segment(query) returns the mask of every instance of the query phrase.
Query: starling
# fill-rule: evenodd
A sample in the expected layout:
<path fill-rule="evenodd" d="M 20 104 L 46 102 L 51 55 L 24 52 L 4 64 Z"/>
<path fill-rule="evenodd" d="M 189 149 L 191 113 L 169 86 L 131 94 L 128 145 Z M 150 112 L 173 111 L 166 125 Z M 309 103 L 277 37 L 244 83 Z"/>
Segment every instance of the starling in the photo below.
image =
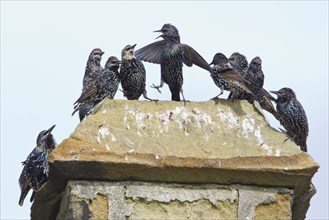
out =
<path fill-rule="evenodd" d="M 264 79 L 264 75 L 262 69 L 262 61 L 259 57 L 255 57 L 255 58 L 251 60 L 250 64 L 246 73 L 244 77 L 248 82 L 249 80 L 248 87 L 256 97 L 257 97 L 261 89 L 262 87 L 263 89 Z M 249 99 L 252 104 L 253 102 L 252 98 L 251 100 Z"/>
<path fill-rule="evenodd" d="M 248 63 L 247 58 L 243 55 L 237 52 L 235 52 L 228 58 L 229 62 L 233 69 L 239 73 L 242 77 L 244 77 L 248 69 L 249 64 Z"/>
<path fill-rule="evenodd" d="M 105 53 L 99 48 L 95 48 L 97 49 L 93 49 L 89 56 L 85 70 L 85 72 L 83 80 L 83 86 L 85 86 L 90 81 L 94 79 L 95 75 L 98 75 L 98 72 L 104 69 L 101 67 L 100 63 L 102 56 Z"/>
<path fill-rule="evenodd" d="M 180 101 L 180 93 L 182 94 L 183 100 L 185 100 L 182 87 L 183 83 L 183 75 L 182 73 L 183 63 L 190 67 L 194 64 L 211 72 L 211 69 L 207 62 L 203 59 L 201 55 L 198 53 L 191 47 L 189 45 L 180 43 L 180 38 L 178 30 L 176 27 L 170 24 L 164 24 L 161 30 L 153 31 L 162 33 L 158 38 L 162 36 L 163 40 L 152 43 L 136 51 L 136 57 L 144 61 L 153 63 L 160 64 L 161 68 L 161 81 L 159 87 L 153 84 L 153 88 L 155 88 L 160 92 L 159 88 L 163 87 L 164 83 L 168 84 L 170 90 L 172 95 L 172 100 L 176 101 Z"/>
<path fill-rule="evenodd" d="M 121 63 L 115 56 L 110 56 L 105 66 L 105 69 L 97 72 L 97 75 L 93 76 L 93 80 L 88 81 L 84 87 L 81 95 L 78 100 L 74 104 L 75 106 L 72 115 L 77 111 L 79 111 L 79 117 L 81 122 L 85 116 L 88 115 L 93 108 L 106 97 L 113 99 L 118 89 L 119 83 L 120 83 L 119 72 L 118 70 Z"/>
<path fill-rule="evenodd" d="M 138 100 L 143 93 L 143 98 L 153 101 L 157 101 L 147 97 L 147 92 L 145 88 L 146 86 L 146 72 L 143 63 L 137 57 L 136 59 L 134 49 L 136 44 L 132 46 L 130 45 L 125 46 L 122 50 L 122 62 L 120 70 L 121 84 L 125 98 L 126 96 L 128 100 Z"/>
<path fill-rule="evenodd" d="M 209 65 L 215 64 L 214 65 L 211 72 L 211 76 L 215 84 L 221 89 L 221 93 L 213 98 L 214 99 L 218 98 L 222 93 L 223 95 L 223 90 L 227 90 L 233 92 L 237 91 L 238 92 L 244 92 L 253 96 L 252 92 L 245 86 L 246 80 L 238 73 L 231 67 L 227 58 L 224 54 L 220 53 L 216 53 L 214 57 L 212 62 Z"/>
<path fill-rule="evenodd" d="M 293 90 L 289 88 L 283 88 L 277 91 L 270 91 L 277 95 L 276 103 L 276 107 L 279 117 L 280 124 L 287 130 L 283 131 L 287 136 L 299 146 L 302 151 L 307 152 L 307 146 L 306 142 L 309 130 L 308 126 L 308 122 L 306 114 L 301 104 L 297 99 L 295 94 Z"/>
<path fill-rule="evenodd" d="M 266 91 L 263 87 L 263 85 L 258 85 L 258 87 L 262 86 L 261 87 L 258 91 L 258 92 L 254 90 L 253 92 L 256 93 L 254 97 L 250 97 L 248 94 L 239 92 L 233 92 L 229 94 L 228 99 L 246 99 L 251 103 L 255 102 L 254 101 L 254 100 L 258 101 L 261 108 L 269 112 L 277 119 L 278 119 L 278 115 L 271 101 L 275 100 L 273 96 Z M 264 77 L 261 71 L 261 65 L 259 67 L 259 73 L 260 75 L 258 79 L 252 79 L 254 78 L 250 75 L 255 75 L 253 74 L 248 74 L 248 70 L 249 70 L 247 58 L 243 55 L 237 52 L 235 52 L 230 56 L 229 61 L 229 62 L 233 68 L 235 70 L 243 77 L 248 80 L 252 85 L 254 81 L 254 80 L 259 81 L 260 81 L 260 83 L 264 82 Z M 248 82 L 246 86 L 252 90 L 251 86 Z M 259 60 L 260 62 L 261 63 L 261 60 Z"/>
<path fill-rule="evenodd" d="M 19 201 L 19 205 L 22 206 L 25 198 L 31 188 L 33 192 L 29 202 L 33 202 L 35 194 L 48 180 L 49 167 L 48 164 L 48 156 L 51 151 L 56 147 L 56 143 L 52 134 L 51 133 L 55 125 L 54 125 L 47 130 L 44 130 L 40 132 L 37 138 L 37 146 L 33 150 L 28 156 L 26 160 L 22 162 L 24 166 L 21 174 L 19 178 L 19 184 L 21 189 L 21 193 Z"/>
<path fill-rule="evenodd" d="M 277 119 L 278 119 L 278 115 L 271 101 L 275 101 L 274 97 L 269 94 L 263 87 L 264 83 L 264 77 L 265 79 L 262 69 L 262 61 L 259 57 L 255 57 L 251 62 L 249 66 L 248 70 L 244 78 L 250 81 L 249 87 L 248 87 L 254 94 L 255 95 L 254 100 L 259 102 L 261 108 L 269 112 Z"/>

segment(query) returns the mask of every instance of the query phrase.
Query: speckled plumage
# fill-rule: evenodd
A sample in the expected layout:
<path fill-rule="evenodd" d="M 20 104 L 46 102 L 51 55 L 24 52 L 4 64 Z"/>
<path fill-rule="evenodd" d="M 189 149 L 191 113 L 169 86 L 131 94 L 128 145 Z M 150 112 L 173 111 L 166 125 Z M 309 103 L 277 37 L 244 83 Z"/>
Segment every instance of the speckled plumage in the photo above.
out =
<path fill-rule="evenodd" d="M 170 24 L 164 24 L 160 30 L 154 32 L 159 32 L 163 33 L 158 37 L 163 37 L 163 40 L 155 42 L 144 47 L 136 51 L 136 57 L 147 62 L 156 63 L 161 65 L 161 82 L 159 86 L 152 85 L 154 89 L 155 87 L 160 92 L 159 88 L 163 87 L 164 83 L 168 84 L 170 90 L 172 95 L 171 99 L 175 101 L 180 101 L 180 92 L 182 95 L 185 101 L 182 88 L 183 84 L 183 62 L 188 66 L 192 66 L 194 64 L 209 71 L 211 70 L 207 62 L 191 47 L 185 44 L 180 43 L 180 38 L 178 30 L 176 27 Z"/>
<path fill-rule="evenodd" d="M 74 103 L 75 105 L 72 115 L 77 111 L 79 111 L 79 115 L 80 121 L 87 115 L 91 109 L 105 98 L 108 97 L 112 100 L 118 89 L 120 81 L 120 76 L 118 70 L 121 62 L 115 56 L 110 56 L 105 66 L 105 69 L 97 72 L 97 75 L 94 75 L 92 80 L 90 80 L 86 83 L 80 96 L 78 100 Z"/>
<path fill-rule="evenodd" d="M 93 80 L 95 76 L 97 76 L 101 70 L 102 71 L 104 69 L 100 64 L 100 63 L 102 56 L 104 53 L 100 48 L 96 48 L 94 49 L 93 49 L 88 58 L 87 64 L 85 70 L 85 72 L 83 80 L 83 87 L 89 83 L 89 81 Z"/>
<path fill-rule="evenodd" d="M 260 75 L 260 79 L 258 79 L 259 83 L 258 87 L 262 86 L 259 90 L 252 89 L 250 84 L 247 84 L 247 87 L 256 92 L 256 97 L 255 95 L 252 99 L 248 94 L 239 92 L 234 92 L 229 94 L 228 99 L 247 99 L 250 103 L 254 100 L 258 101 L 262 109 L 263 109 L 269 112 L 278 120 L 278 116 L 276 111 L 272 103 L 275 100 L 273 96 L 271 95 L 263 88 L 262 81 L 264 84 L 264 75 L 263 73 L 259 71 Z M 247 59 L 244 55 L 237 52 L 235 52 L 230 56 L 229 61 L 229 62 L 235 71 L 236 70 L 239 74 L 245 78 L 253 84 L 253 79 L 252 74 L 254 77 L 254 73 L 250 74 L 251 73 L 247 74 L 249 69 L 249 67 Z M 260 69 L 261 71 L 261 67 L 260 65 Z"/>
<path fill-rule="evenodd" d="M 277 95 L 276 103 L 276 107 L 279 118 L 280 123 L 286 130 L 285 134 L 293 141 L 299 146 L 302 151 L 307 152 L 307 139 L 309 130 L 308 126 L 308 122 L 306 114 L 301 104 L 297 99 L 295 93 L 292 89 L 288 88 L 283 88 L 277 91 L 270 91 Z"/>
<path fill-rule="evenodd" d="M 37 138 L 37 146 L 33 150 L 28 156 L 26 160 L 22 162 L 24 166 L 19 179 L 19 183 L 21 191 L 19 201 L 19 205 L 22 206 L 25 198 L 28 193 L 32 188 L 33 192 L 30 199 L 31 203 L 34 199 L 35 194 L 48 180 L 49 167 L 48 164 L 48 154 L 56 147 L 56 143 L 51 132 L 55 126 L 54 124 L 50 129 L 41 131 Z"/>
<path fill-rule="evenodd" d="M 237 52 L 235 52 L 228 58 L 229 62 L 233 69 L 239 73 L 243 78 L 248 70 L 249 64 L 247 60 L 246 56 Z"/>
<path fill-rule="evenodd" d="M 220 94 L 214 97 L 214 99 L 223 94 L 223 90 L 227 90 L 233 92 L 245 92 L 253 96 L 252 92 L 245 86 L 246 80 L 245 80 L 231 67 L 227 58 L 224 54 L 220 53 L 216 53 L 214 57 L 212 63 L 211 61 L 210 65 L 214 64 L 211 71 L 211 76 L 214 82 L 221 90 Z"/>
<path fill-rule="evenodd" d="M 136 44 L 132 46 L 128 45 L 122 49 L 122 64 L 120 69 L 121 83 L 122 88 L 124 96 L 129 100 L 138 100 L 142 94 L 144 98 L 152 101 L 152 99 L 148 98 L 146 88 L 145 90 L 146 84 L 146 72 L 143 63 L 135 57 L 134 47 L 135 49 Z"/>
<path fill-rule="evenodd" d="M 260 91 L 263 87 L 264 83 L 264 75 L 262 69 L 262 61 L 259 57 L 255 57 L 255 58 L 251 60 L 250 64 L 246 73 L 244 77 L 249 83 L 248 82 L 247 86 L 254 95 L 256 97 L 258 96 Z M 254 101 L 251 99 L 248 100 L 252 103 Z"/>

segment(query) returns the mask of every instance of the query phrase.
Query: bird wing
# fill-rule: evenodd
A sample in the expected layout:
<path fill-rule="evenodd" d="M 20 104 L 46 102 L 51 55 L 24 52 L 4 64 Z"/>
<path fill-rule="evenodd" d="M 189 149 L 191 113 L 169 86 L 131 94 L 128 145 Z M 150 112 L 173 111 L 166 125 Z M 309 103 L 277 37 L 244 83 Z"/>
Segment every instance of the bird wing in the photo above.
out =
<path fill-rule="evenodd" d="M 181 48 L 183 52 L 183 63 L 190 67 L 194 64 L 206 70 L 210 71 L 211 69 L 209 65 L 203 57 L 196 51 L 193 48 L 186 44 L 181 44 Z"/>
<path fill-rule="evenodd" d="M 222 76 L 227 79 L 229 79 L 234 81 L 243 82 L 247 81 L 243 79 L 237 72 L 230 68 L 226 68 L 218 71 L 215 71 L 215 73 Z"/>
<path fill-rule="evenodd" d="M 159 64 L 161 63 L 161 54 L 164 48 L 164 40 L 160 41 L 157 41 L 139 49 L 135 51 L 135 54 L 136 58 L 137 58 L 144 61 L 152 63 Z"/>
<path fill-rule="evenodd" d="M 268 98 L 269 100 L 274 101 L 276 100 L 270 93 L 263 88 L 262 88 L 260 92 L 260 94 Z"/>
<path fill-rule="evenodd" d="M 92 95 L 96 93 L 97 87 L 96 89 L 97 79 L 93 79 L 95 80 L 90 81 L 90 83 L 86 84 L 86 86 L 84 87 L 80 96 L 73 105 L 75 105 L 79 103 L 81 103 L 91 96 Z"/>

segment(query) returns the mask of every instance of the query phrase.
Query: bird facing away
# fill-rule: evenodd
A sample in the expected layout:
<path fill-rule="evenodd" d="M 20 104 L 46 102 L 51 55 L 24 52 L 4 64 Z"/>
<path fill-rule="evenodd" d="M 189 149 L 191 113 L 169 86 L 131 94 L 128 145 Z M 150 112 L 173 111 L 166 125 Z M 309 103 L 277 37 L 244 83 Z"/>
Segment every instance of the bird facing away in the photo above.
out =
<path fill-rule="evenodd" d="M 307 139 L 309 130 L 308 126 L 308 122 L 306 114 L 301 104 L 297 99 L 295 93 L 292 89 L 288 88 L 283 88 L 277 91 L 270 91 L 277 95 L 276 103 L 276 107 L 279 117 L 280 124 L 287 130 L 285 131 L 281 130 L 293 141 L 299 146 L 302 151 L 307 152 Z"/>
<path fill-rule="evenodd" d="M 184 102 L 185 100 L 182 87 L 183 83 L 183 63 L 190 67 L 194 64 L 200 67 L 209 71 L 211 70 L 208 64 L 200 54 L 198 53 L 191 47 L 189 45 L 180 43 L 180 36 L 178 30 L 174 25 L 168 24 L 164 24 L 161 30 L 153 31 L 162 33 L 158 38 L 162 36 L 163 40 L 152 43 L 136 51 L 136 57 L 144 61 L 151 62 L 151 63 L 160 64 L 161 68 L 161 81 L 159 87 L 153 84 L 153 88 L 156 88 L 161 94 L 160 88 L 163 87 L 164 83 L 168 84 L 172 97 L 171 99 L 175 101 L 180 101 L 180 94 L 181 92 Z"/>
<path fill-rule="evenodd" d="M 136 59 L 134 49 L 136 45 L 134 45 L 129 45 L 125 46 L 122 50 L 122 62 L 120 70 L 121 84 L 123 91 L 124 96 L 129 100 L 138 100 L 142 94 L 145 99 L 152 101 L 157 101 L 147 97 L 147 92 L 145 88 L 146 86 L 146 72 L 143 63 L 137 57 Z"/>
<path fill-rule="evenodd" d="M 21 191 L 19 201 L 19 205 L 22 206 L 25 198 L 31 188 L 33 191 L 29 202 L 33 202 L 36 193 L 48 180 L 49 167 L 48 164 L 48 156 L 51 151 L 56 147 L 56 143 L 52 134 L 51 133 L 55 125 L 54 125 L 47 130 L 44 130 L 40 132 L 37 138 L 37 146 L 33 150 L 28 156 L 26 160 L 22 162 L 24 166 L 19 179 L 19 183 Z"/>
<path fill-rule="evenodd" d="M 93 49 L 89 56 L 85 70 L 85 72 L 83 80 L 83 86 L 85 86 L 89 81 L 94 79 L 95 75 L 98 75 L 98 72 L 104 69 L 101 67 L 100 63 L 102 56 L 105 53 L 99 48 L 95 48 L 97 49 Z"/>
<path fill-rule="evenodd" d="M 117 91 L 120 82 L 119 73 L 118 69 L 119 69 L 121 62 L 120 60 L 113 56 L 111 56 L 107 61 L 106 65 L 104 70 L 97 71 L 97 75 L 93 76 L 93 79 L 89 81 L 85 85 L 79 98 L 74 104 L 74 110 L 72 114 L 73 116 L 76 111 L 79 111 L 79 116 L 81 122 L 85 116 L 89 114 L 90 110 L 91 110 L 100 102 L 105 98 L 108 97 L 112 100 Z"/>
<path fill-rule="evenodd" d="M 215 84 L 219 87 L 221 91 L 219 95 L 216 96 L 212 99 L 217 99 L 222 93 L 223 95 L 223 91 L 226 90 L 233 92 L 244 92 L 253 96 L 252 92 L 245 86 L 246 80 L 237 72 L 231 67 L 227 58 L 224 54 L 220 53 L 216 53 L 210 65 L 214 65 L 211 72 L 211 76 Z"/>

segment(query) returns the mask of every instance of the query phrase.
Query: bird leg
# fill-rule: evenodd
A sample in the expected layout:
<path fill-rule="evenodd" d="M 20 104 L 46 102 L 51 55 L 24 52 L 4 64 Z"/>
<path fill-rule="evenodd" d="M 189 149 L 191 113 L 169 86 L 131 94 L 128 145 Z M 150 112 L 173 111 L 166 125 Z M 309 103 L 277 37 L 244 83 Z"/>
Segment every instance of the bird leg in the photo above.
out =
<path fill-rule="evenodd" d="M 122 92 L 124 97 L 127 97 L 126 93 L 123 89 L 119 89 L 120 92 Z"/>
<path fill-rule="evenodd" d="M 144 98 L 148 100 L 158 102 L 158 99 L 152 99 L 147 96 L 147 92 L 148 91 L 144 90 L 143 95 Z"/>
<path fill-rule="evenodd" d="M 184 104 L 184 106 L 186 106 L 186 102 L 190 102 L 190 101 L 185 99 L 183 92 L 183 89 L 181 88 L 180 92 L 182 96 Z"/>
<path fill-rule="evenodd" d="M 160 87 L 161 89 L 164 85 L 164 82 L 161 78 L 160 85 L 156 86 L 158 85 L 152 84 L 153 85 L 149 87 L 153 88 L 158 90 L 157 91 L 161 94 L 161 92 Z"/>

